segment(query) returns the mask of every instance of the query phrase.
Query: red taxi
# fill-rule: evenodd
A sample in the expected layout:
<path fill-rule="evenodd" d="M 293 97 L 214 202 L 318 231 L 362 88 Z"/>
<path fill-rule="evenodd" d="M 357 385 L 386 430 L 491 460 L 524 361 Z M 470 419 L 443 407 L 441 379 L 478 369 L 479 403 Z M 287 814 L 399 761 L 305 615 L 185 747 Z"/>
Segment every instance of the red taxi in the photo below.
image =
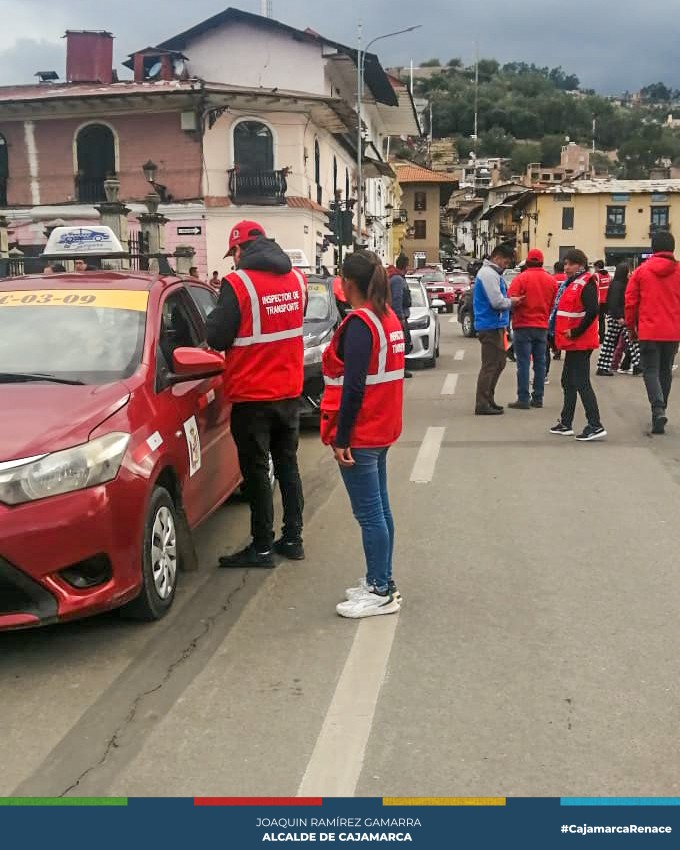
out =
<path fill-rule="evenodd" d="M 200 282 L 127 271 L 91 271 L 0 280 L 0 530 L 0 630 L 41 625 L 123 607 L 130 616 L 150 620 L 161 618 L 173 604 L 179 569 L 197 565 L 190 531 L 220 506 L 241 482 L 240 469 L 230 429 L 230 405 L 225 397 L 222 376 L 224 358 L 206 348 L 201 297 L 209 288 Z"/>

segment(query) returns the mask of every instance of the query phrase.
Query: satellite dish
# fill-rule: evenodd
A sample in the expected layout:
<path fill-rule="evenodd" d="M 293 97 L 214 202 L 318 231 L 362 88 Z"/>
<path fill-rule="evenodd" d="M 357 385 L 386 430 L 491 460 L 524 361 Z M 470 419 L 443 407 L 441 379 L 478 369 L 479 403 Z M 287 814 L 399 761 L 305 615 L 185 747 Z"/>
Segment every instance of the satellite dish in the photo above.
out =
<path fill-rule="evenodd" d="M 148 79 L 154 79 L 160 75 L 161 70 L 162 66 L 160 61 L 153 64 L 150 68 L 147 75 Z"/>

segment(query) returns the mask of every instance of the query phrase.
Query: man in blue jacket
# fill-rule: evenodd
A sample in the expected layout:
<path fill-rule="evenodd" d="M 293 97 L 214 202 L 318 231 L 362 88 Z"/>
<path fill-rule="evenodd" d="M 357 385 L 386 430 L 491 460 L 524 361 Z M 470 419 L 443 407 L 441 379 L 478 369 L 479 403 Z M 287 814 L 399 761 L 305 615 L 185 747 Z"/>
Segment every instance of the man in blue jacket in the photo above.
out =
<path fill-rule="evenodd" d="M 496 404 L 494 396 L 497 383 L 506 365 L 505 337 L 509 323 L 511 308 L 523 300 L 523 296 L 507 297 L 507 287 L 502 275 L 505 270 L 516 262 L 514 248 L 507 244 L 499 244 L 492 252 L 489 259 L 485 260 L 476 277 L 473 293 L 473 305 L 475 329 L 481 345 L 481 368 L 478 376 L 475 415 L 502 415 L 504 411 L 502 406 Z"/>

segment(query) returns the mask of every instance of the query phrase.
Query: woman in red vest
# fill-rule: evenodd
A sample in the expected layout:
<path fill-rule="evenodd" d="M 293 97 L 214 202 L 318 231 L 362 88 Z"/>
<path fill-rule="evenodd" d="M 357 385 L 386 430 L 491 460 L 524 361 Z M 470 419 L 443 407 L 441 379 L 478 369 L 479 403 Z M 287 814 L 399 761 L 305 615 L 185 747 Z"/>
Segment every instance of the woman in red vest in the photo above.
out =
<path fill-rule="evenodd" d="M 347 600 L 336 607 L 337 613 L 343 617 L 358 618 L 395 613 L 400 609 L 401 597 L 392 578 L 392 557 L 394 545 L 394 525 L 387 491 L 387 452 L 401 434 L 405 351 L 404 332 L 400 321 L 388 303 L 388 281 L 385 269 L 377 255 L 368 251 L 358 251 L 347 256 L 343 265 L 343 290 L 352 312 L 341 324 L 323 357 L 325 388 L 321 406 L 321 436 L 324 443 L 332 446 L 355 516 L 361 527 L 367 575 L 346 592 Z"/>
<path fill-rule="evenodd" d="M 564 436 L 574 436 L 573 422 L 578 394 L 583 404 L 588 422 L 582 433 L 575 437 L 580 441 L 591 441 L 605 438 L 608 434 L 601 423 L 598 404 L 590 379 L 590 363 L 592 352 L 599 347 L 598 328 L 598 302 L 597 279 L 588 272 L 587 256 L 580 250 L 570 249 L 564 257 L 564 269 L 567 279 L 558 301 L 555 322 L 555 344 L 558 349 L 566 352 L 561 382 L 564 394 L 564 404 L 560 419 L 556 425 L 550 429 L 553 434 Z"/>

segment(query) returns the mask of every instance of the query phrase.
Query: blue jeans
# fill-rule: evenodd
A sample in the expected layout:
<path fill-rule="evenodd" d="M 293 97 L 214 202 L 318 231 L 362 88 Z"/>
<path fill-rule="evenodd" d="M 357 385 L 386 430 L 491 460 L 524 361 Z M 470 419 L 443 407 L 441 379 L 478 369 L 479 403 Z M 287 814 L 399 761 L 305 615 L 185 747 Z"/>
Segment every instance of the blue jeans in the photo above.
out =
<path fill-rule="evenodd" d="M 533 398 L 538 401 L 543 401 L 546 370 L 547 329 L 522 327 L 515 329 L 513 339 L 517 370 L 517 394 L 519 402 L 529 402 L 531 398 L 530 391 L 530 363 L 533 356 L 534 380 Z"/>
<path fill-rule="evenodd" d="M 354 516 L 361 526 L 363 546 L 366 560 L 366 582 L 381 593 L 387 592 L 392 575 L 392 559 L 394 544 L 394 524 L 389 502 L 387 487 L 387 448 L 371 449 L 352 448 L 352 453 L 355 463 L 353 467 L 340 467 L 340 471 L 349 496 Z"/>

